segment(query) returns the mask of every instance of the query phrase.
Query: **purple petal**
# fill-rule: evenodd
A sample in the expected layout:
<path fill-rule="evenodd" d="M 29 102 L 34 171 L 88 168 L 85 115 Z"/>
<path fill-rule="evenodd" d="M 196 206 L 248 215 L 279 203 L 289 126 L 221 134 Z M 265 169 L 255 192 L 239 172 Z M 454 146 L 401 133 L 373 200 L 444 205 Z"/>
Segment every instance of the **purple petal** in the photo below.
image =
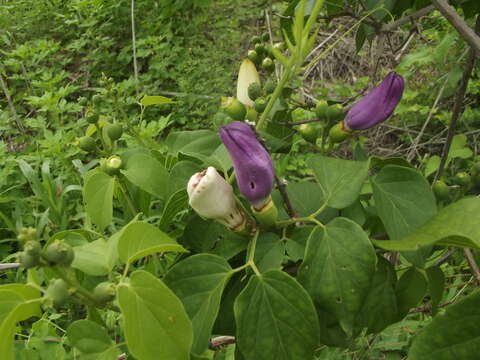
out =
<path fill-rule="evenodd" d="M 266 198 L 268 198 L 273 188 L 274 176 L 274 170 L 272 160 L 269 154 L 260 142 L 258 141 L 254 132 L 246 123 L 240 122 L 233 122 L 220 128 L 220 136 L 229 153 L 232 160 L 236 175 L 237 183 L 241 192 L 253 206 L 261 206 Z"/>
<path fill-rule="evenodd" d="M 381 84 L 374 88 L 364 97 L 354 104 L 347 114 L 345 120 L 347 127 L 353 130 L 362 130 L 370 128 L 386 120 L 393 112 L 402 97 L 404 86 L 404 81 L 403 77 L 394 72 L 390 72 L 382 82 Z"/>

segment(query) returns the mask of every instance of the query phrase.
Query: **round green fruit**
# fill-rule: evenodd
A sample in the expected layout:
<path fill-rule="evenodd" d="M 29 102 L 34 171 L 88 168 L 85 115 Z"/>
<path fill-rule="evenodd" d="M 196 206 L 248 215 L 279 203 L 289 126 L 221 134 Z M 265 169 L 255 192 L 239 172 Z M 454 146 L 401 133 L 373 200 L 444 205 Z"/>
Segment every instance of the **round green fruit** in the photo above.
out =
<path fill-rule="evenodd" d="M 92 97 L 92 102 L 95 106 L 99 106 L 102 102 L 103 100 L 101 95 L 99 94 L 97 94 Z"/>
<path fill-rule="evenodd" d="M 256 44 L 261 43 L 262 41 L 261 37 L 259 36 L 253 36 L 251 39 L 251 43 Z"/>
<path fill-rule="evenodd" d="M 249 50 L 247 54 L 247 56 L 254 64 L 258 64 L 260 62 L 261 58 L 258 53 L 254 50 Z"/>
<path fill-rule="evenodd" d="M 253 83 L 251 83 L 248 88 L 248 95 L 250 99 L 254 101 L 258 98 L 262 96 L 262 88 L 260 84 L 261 83 L 255 82 Z"/>
<path fill-rule="evenodd" d="M 21 266 L 26 269 L 32 268 L 40 265 L 40 259 L 38 253 L 37 255 L 29 253 L 25 251 L 20 253 L 19 260 Z"/>
<path fill-rule="evenodd" d="M 433 189 L 435 196 L 439 199 L 446 199 L 449 197 L 450 191 L 450 187 L 444 182 L 440 180 L 438 180 L 434 183 L 433 188 Z"/>
<path fill-rule="evenodd" d="M 120 124 L 116 123 L 114 124 L 109 124 L 105 125 L 105 131 L 108 137 L 113 141 L 117 140 L 122 136 L 123 132 L 123 128 Z"/>
<path fill-rule="evenodd" d="M 258 117 L 258 114 L 256 110 L 252 107 L 249 107 L 247 108 L 246 119 L 252 122 L 256 122 Z"/>
<path fill-rule="evenodd" d="M 454 176 L 453 181 L 454 183 L 463 187 L 465 187 L 471 184 L 471 176 L 465 172 L 459 172 Z"/>
<path fill-rule="evenodd" d="M 268 95 L 273 93 L 274 92 L 277 85 L 276 81 L 272 79 L 268 79 L 264 85 L 264 93 Z"/>
<path fill-rule="evenodd" d="M 91 152 L 95 150 L 96 148 L 96 144 L 94 139 L 88 136 L 83 136 L 85 137 L 81 137 L 78 142 L 78 145 L 80 149 L 87 152 Z"/>
<path fill-rule="evenodd" d="M 52 265 L 69 266 L 72 262 L 74 258 L 74 252 L 71 246 L 63 241 L 57 239 L 47 246 L 45 250 L 42 255 L 45 260 Z"/>
<path fill-rule="evenodd" d="M 261 37 L 264 42 L 266 42 L 270 40 L 270 34 L 268 32 L 264 32 L 266 33 L 263 33 Z"/>
<path fill-rule="evenodd" d="M 262 69 L 263 69 L 268 72 L 272 72 L 275 68 L 275 66 L 274 62 L 271 58 L 267 57 L 262 62 Z"/>
<path fill-rule="evenodd" d="M 24 252 L 28 254 L 37 256 L 40 255 L 41 251 L 41 245 L 38 241 L 34 240 L 30 240 L 26 242 L 24 246 Z"/>
<path fill-rule="evenodd" d="M 243 104 L 235 98 L 231 97 L 222 97 L 221 107 L 225 113 L 231 117 L 233 119 L 238 121 L 242 121 L 245 119 L 246 111 L 245 105 Z"/>
<path fill-rule="evenodd" d="M 323 119 L 328 118 L 329 105 L 328 105 L 327 101 L 323 100 L 321 100 L 317 102 L 315 109 L 316 114 L 319 118 Z"/>
<path fill-rule="evenodd" d="M 114 155 L 106 159 L 104 166 L 105 172 L 106 172 L 110 175 L 114 175 L 118 173 L 122 166 L 122 161 L 120 157 L 116 155 Z"/>
<path fill-rule="evenodd" d="M 298 131 L 303 138 L 307 141 L 311 143 L 315 144 L 318 136 L 318 130 L 314 125 L 307 123 L 299 125 L 298 130 Z"/>
<path fill-rule="evenodd" d="M 95 287 L 93 291 L 93 296 L 96 302 L 100 304 L 104 304 L 111 301 L 115 298 L 116 291 L 115 284 L 108 282 L 102 282 Z"/>
<path fill-rule="evenodd" d="M 254 49 L 260 57 L 266 54 L 266 49 L 264 45 L 260 43 L 256 43 Z"/>
<path fill-rule="evenodd" d="M 267 102 L 265 98 L 261 97 L 260 97 L 256 99 L 254 103 L 254 109 L 259 113 L 265 112 L 264 111 L 266 107 L 267 103 Z"/>
<path fill-rule="evenodd" d="M 53 307 L 58 308 L 64 305 L 67 301 L 69 297 L 69 287 L 67 283 L 62 279 L 55 279 L 51 281 L 51 282 L 45 293 L 46 297 L 50 300 Z"/>
<path fill-rule="evenodd" d="M 344 111 L 342 105 L 338 104 L 334 104 L 334 105 L 329 106 L 326 111 L 326 116 L 329 120 L 334 121 L 336 121 L 343 120 L 344 116 Z"/>
<path fill-rule="evenodd" d="M 98 114 L 97 114 L 90 112 L 86 114 L 86 121 L 90 124 L 96 124 L 98 122 L 99 118 Z"/>

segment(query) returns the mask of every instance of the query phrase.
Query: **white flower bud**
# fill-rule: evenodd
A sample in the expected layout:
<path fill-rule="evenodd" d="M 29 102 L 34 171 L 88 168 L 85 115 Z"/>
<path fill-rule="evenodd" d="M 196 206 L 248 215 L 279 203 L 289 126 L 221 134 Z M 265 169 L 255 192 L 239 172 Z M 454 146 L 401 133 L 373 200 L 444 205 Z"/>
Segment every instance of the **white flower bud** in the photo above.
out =
<path fill-rule="evenodd" d="M 245 105 L 252 106 L 254 105 L 254 101 L 248 96 L 248 89 L 251 84 L 256 82 L 260 84 L 260 78 L 255 66 L 253 62 L 249 59 L 245 59 L 240 66 L 237 83 L 237 99 Z"/>
<path fill-rule="evenodd" d="M 205 218 L 214 219 L 232 229 L 237 228 L 245 222 L 245 217 L 238 208 L 233 194 L 233 190 L 230 184 L 222 177 L 218 173 L 214 167 L 208 167 L 208 169 L 193 175 L 190 179 L 187 186 L 187 191 L 189 198 L 189 204 L 199 215 Z"/>

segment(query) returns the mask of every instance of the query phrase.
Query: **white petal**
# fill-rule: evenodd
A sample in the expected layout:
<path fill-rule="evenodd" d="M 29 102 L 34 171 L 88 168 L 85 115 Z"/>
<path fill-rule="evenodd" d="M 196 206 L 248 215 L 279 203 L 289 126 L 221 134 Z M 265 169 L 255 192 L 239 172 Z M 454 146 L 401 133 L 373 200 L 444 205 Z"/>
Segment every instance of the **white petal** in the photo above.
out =
<path fill-rule="evenodd" d="M 254 102 L 249 98 L 248 93 L 248 88 L 252 83 L 257 82 L 260 84 L 260 78 L 255 66 L 253 62 L 249 59 L 245 59 L 240 66 L 237 83 L 237 99 L 245 105 L 253 106 Z"/>

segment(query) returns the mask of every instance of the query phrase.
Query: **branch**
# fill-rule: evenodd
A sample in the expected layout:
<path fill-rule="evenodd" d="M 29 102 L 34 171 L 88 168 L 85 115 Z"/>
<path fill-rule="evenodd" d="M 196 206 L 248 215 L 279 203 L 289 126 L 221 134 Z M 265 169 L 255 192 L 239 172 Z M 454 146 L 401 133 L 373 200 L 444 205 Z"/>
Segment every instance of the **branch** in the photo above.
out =
<path fill-rule="evenodd" d="M 464 254 L 468 262 L 472 273 L 476 279 L 478 284 L 480 284 L 480 270 L 470 249 L 466 248 L 463 249 L 464 253 Z"/>
<path fill-rule="evenodd" d="M 442 153 L 442 155 L 439 167 L 435 176 L 434 182 L 439 179 L 440 179 L 444 171 L 453 138 L 455 134 L 456 124 L 463 111 L 463 104 L 469 79 L 471 76 L 476 60 L 476 53 L 474 48 L 472 47 L 470 51 L 460 84 L 457 90 L 451 119 L 445 144 Z M 478 15 L 476 20 L 475 31 L 476 33 L 480 33 L 480 15 Z M 435 1 L 439 0 L 432 0 Z"/>
<path fill-rule="evenodd" d="M 476 53 L 480 55 L 480 38 L 478 35 L 478 31 L 474 31 L 469 27 L 461 16 L 457 13 L 453 7 L 449 5 L 447 0 L 432 0 L 432 3 L 455 28 L 469 45 L 474 49 Z"/>
<path fill-rule="evenodd" d="M 14 269 L 20 267 L 20 263 L 7 263 L 3 264 L 0 264 L 0 272 L 1 270 L 5 270 Z"/>
<path fill-rule="evenodd" d="M 8 88 L 6 82 L 6 78 L 4 81 L 4 79 L 1 72 L 0 73 L 0 87 L 1 85 L 3 91 L 6 98 L 12 114 L 16 122 L 17 126 L 20 131 L 25 132 L 25 130 L 16 111 L 15 107 L 9 93 Z"/>
<path fill-rule="evenodd" d="M 406 23 L 410 22 L 419 18 L 426 15 L 435 9 L 435 5 L 430 5 L 417 11 L 409 15 L 407 15 L 391 23 L 383 25 L 380 30 L 382 32 L 390 32 L 396 29 L 402 25 Z"/>
<path fill-rule="evenodd" d="M 208 346 L 210 350 L 217 350 L 222 347 L 227 345 L 234 344 L 236 341 L 235 337 L 231 336 L 219 336 L 214 338 L 210 339 L 209 344 L 209 346 Z"/>

